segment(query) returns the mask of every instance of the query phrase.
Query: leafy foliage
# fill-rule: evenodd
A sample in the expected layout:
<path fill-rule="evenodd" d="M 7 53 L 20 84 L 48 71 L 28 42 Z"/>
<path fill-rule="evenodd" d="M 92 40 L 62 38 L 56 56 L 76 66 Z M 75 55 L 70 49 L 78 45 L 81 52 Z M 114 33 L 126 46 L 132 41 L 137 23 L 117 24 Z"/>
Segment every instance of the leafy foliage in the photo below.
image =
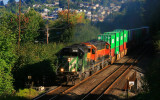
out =
<path fill-rule="evenodd" d="M 50 21 L 50 25 L 51 29 L 52 27 L 56 29 L 50 31 L 50 34 L 51 32 L 49 39 L 51 40 L 49 41 L 62 42 L 71 42 L 74 34 L 73 32 L 73 28 L 77 25 L 80 24 L 84 24 L 88 23 L 88 20 L 85 19 L 85 14 L 83 13 L 70 12 L 69 15 L 69 19 L 68 16 L 68 10 L 63 10 L 65 11 L 62 11 L 58 13 L 59 17 L 56 21 L 52 22 L 53 21 Z"/>
<path fill-rule="evenodd" d="M 30 9 L 29 12 L 25 13 L 23 17 L 22 16 L 23 20 L 22 24 L 23 22 L 22 26 L 23 24 L 22 29 L 22 41 L 25 42 L 30 41 L 34 41 L 39 35 L 39 34 L 38 30 L 42 27 L 44 27 L 44 22 L 40 14 L 33 9 Z"/>
<path fill-rule="evenodd" d="M 10 16 L 13 14 L 3 13 L 5 14 L 1 17 L 0 22 L 0 31 L 1 29 L 0 34 L 0 95 L 4 95 L 11 94 L 13 90 L 13 83 L 12 85 L 13 80 L 11 72 L 13 65 L 16 59 L 14 50 L 15 48 L 14 49 L 15 41 L 15 35 L 11 30 L 11 28 L 7 25 L 11 23 L 7 23 L 6 19 L 7 19 L 6 15 L 10 15 Z"/>
<path fill-rule="evenodd" d="M 17 5 L 15 0 L 9 0 L 7 6 L 6 4 L 7 11 L 14 13 L 18 13 L 18 3 Z"/>
<path fill-rule="evenodd" d="M 39 85 L 39 84 L 43 85 L 43 81 L 44 76 L 46 78 L 45 81 L 44 85 L 48 84 L 53 85 L 53 82 L 55 78 L 56 66 L 57 63 L 56 60 L 57 59 L 56 54 L 59 50 L 65 46 L 64 44 L 49 43 L 48 45 L 46 44 L 35 44 L 30 42 L 28 43 L 24 43 L 26 44 L 22 45 L 19 51 L 18 59 L 12 71 L 13 71 L 14 78 L 15 80 L 14 84 L 16 88 L 23 88 L 29 80 L 28 81 L 28 76 L 30 75 L 32 76 L 32 80 L 35 84 L 33 85 Z"/>
<path fill-rule="evenodd" d="M 21 89 L 15 94 L 20 97 L 24 97 L 30 99 L 28 98 L 32 98 L 38 95 L 39 94 L 36 90 L 32 89 L 25 89 L 21 90 Z"/>
<path fill-rule="evenodd" d="M 59 7 L 62 8 L 67 8 L 68 4 L 67 0 L 59 0 Z"/>

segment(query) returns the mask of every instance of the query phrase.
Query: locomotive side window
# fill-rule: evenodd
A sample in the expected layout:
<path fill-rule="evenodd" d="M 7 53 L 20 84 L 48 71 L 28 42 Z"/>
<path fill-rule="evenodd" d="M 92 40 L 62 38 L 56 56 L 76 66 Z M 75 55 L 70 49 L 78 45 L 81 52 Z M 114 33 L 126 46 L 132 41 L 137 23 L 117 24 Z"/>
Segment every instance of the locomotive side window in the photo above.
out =
<path fill-rule="evenodd" d="M 109 49 L 109 45 L 106 45 L 106 48 Z"/>
<path fill-rule="evenodd" d="M 89 52 L 92 50 L 88 49 L 88 53 Z"/>
<path fill-rule="evenodd" d="M 92 54 L 95 54 L 95 49 L 92 49 Z"/>

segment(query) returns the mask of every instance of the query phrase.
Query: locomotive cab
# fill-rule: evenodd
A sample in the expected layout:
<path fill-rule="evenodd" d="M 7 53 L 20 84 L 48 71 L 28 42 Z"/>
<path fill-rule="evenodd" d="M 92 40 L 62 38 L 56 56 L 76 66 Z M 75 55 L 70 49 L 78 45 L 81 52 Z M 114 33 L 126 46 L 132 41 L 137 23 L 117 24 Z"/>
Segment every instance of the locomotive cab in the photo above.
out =
<path fill-rule="evenodd" d="M 84 65 L 85 67 L 87 63 L 86 54 L 88 51 L 88 50 L 87 46 L 86 46 L 82 44 L 74 44 L 74 45 L 63 48 L 60 52 L 60 57 L 58 61 L 59 68 L 58 66 L 57 71 L 57 76 L 61 78 L 61 80 L 66 80 L 67 78 L 67 81 L 72 80 L 74 78 L 78 78 L 79 73 L 82 73 L 84 70 Z"/>

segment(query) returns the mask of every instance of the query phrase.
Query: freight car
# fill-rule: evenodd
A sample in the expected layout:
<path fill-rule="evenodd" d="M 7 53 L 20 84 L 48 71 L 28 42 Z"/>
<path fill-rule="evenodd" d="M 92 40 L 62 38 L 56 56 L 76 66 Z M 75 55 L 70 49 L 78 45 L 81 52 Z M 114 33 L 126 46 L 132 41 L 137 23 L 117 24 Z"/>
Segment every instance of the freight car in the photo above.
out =
<path fill-rule="evenodd" d="M 127 50 L 136 46 L 140 46 L 143 45 L 143 42 L 146 41 L 149 35 L 149 28 L 147 27 L 143 27 L 141 28 L 131 29 L 127 30 L 123 29 L 117 29 L 111 32 L 105 32 L 102 34 L 98 35 L 98 40 L 93 40 L 91 41 L 78 44 L 76 44 L 63 48 L 59 53 L 58 63 L 57 74 L 58 79 L 66 82 L 66 85 L 69 81 L 73 81 L 78 78 L 81 80 L 82 80 L 86 77 L 90 76 L 93 73 L 101 69 L 105 66 L 111 63 L 111 64 L 123 57 L 123 56 L 127 54 Z M 143 35 L 143 39 L 142 37 Z"/>

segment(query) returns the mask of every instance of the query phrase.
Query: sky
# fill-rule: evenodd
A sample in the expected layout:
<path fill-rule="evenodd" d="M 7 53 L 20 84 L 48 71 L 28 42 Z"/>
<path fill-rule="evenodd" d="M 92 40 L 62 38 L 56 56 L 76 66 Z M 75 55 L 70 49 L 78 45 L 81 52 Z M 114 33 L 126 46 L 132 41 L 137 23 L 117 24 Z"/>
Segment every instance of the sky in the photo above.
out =
<path fill-rule="evenodd" d="M 4 4 L 7 4 L 8 0 L 3 0 Z M 20 0 L 16 0 L 14 1 L 18 1 Z"/>

